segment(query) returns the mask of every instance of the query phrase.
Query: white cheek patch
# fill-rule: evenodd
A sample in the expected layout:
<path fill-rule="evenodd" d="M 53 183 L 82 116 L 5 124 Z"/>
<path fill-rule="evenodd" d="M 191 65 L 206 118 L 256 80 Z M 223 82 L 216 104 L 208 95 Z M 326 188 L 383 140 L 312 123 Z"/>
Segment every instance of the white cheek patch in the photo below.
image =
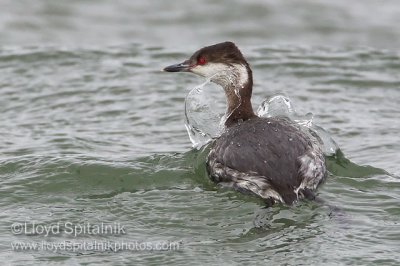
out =
<path fill-rule="evenodd" d="M 242 86 L 247 83 L 248 79 L 248 74 L 246 66 L 239 64 L 233 64 L 229 65 L 222 63 L 210 63 L 203 65 L 198 65 L 192 68 L 191 72 L 204 77 L 224 87 L 232 86 L 236 87 L 237 86 Z"/>
<path fill-rule="evenodd" d="M 192 72 L 199 75 L 204 77 L 209 78 L 216 74 L 216 73 L 225 72 L 229 71 L 229 66 L 225 64 L 221 63 L 209 63 L 205 65 L 198 65 L 190 70 L 192 71 Z"/>

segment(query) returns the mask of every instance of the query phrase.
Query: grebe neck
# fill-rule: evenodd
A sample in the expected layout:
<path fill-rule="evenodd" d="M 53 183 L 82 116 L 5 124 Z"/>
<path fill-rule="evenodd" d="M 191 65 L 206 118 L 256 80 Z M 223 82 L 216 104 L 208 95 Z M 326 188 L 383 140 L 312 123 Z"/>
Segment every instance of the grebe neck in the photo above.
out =
<path fill-rule="evenodd" d="M 246 65 L 238 64 L 232 65 L 232 71 L 230 76 L 229 74 L 228 82 L 224 82 L 222 85 L 225 92 L 227 103 L 227 110 L 225 116 L 226 117 L 225 126 L 229 127 L 238 123 L 249 119 L 256 116 L 254 113 L 251 102 L 252 89 L 253 83 L 252 72 L 247 62 Z"/>

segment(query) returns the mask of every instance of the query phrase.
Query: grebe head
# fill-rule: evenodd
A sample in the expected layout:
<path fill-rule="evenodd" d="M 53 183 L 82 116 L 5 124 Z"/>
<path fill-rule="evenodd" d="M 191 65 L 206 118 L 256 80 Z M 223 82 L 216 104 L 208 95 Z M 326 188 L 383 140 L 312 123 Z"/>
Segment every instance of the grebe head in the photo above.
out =
<path fill-rule="evenodd" d="M 228 106 L 226 114 L 227 120 L 224 124 L 230 125 L 237 121 L 247 119 L 255 116 L 252 109 L 250 98 L 251 98 L 253 81 L 252 76 L 252 72 L 249 65 L 236 45 L 231 42 L 224 42 L 202 48 L 194 53 L 189 59 L 181 63 L 172 65 L 164 68 L 164 71 L 171 72 L 190 72 L 204 77 L 217 84 L 221 85 L 224 89 L 226 95 Z"/>
<path fill-rule="evenodd" d="M 250 85 L 252 81 L 251 69 L 240 51 L 233 42 L 224 42 L 221 43 L 205 47 L 197 51 L 187 60 L 182 63 L 169 66 L 163 69 L 164 71 L 171 72 L 191 72 L 209 79 L 213 82 L 220 85 L 225 89 L 230 88 L 238 88 Z"/>

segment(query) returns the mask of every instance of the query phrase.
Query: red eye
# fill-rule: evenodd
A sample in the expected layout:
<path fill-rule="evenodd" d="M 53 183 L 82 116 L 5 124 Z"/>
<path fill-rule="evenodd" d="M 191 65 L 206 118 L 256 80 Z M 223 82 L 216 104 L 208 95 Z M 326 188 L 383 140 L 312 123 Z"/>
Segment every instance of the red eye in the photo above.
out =
<path fill-rule="evenodd" d="M 205 58 L 201 56 L 200 56 L 197 61 L 197 64 L 200 65 L 204 65 L 206 62 Z"/>

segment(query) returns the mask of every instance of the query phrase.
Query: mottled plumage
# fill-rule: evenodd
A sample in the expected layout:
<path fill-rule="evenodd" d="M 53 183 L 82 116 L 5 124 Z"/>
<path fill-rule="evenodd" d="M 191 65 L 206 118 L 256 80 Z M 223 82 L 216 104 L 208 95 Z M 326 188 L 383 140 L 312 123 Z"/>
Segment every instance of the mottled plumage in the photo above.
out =
<path fill-rule="evenodd" d="M 231 187 L 239 191 L 256 195 L 265 199 L 270 203 L 278 201 L 290 204 L 302 197 L 313 198 L 313 192 L 323 180 L 326 172 L 323 155 L 321 151 L 308 135 L 299 129 L 296 124 L 284 118 L 260 118 L 256 117 L 228 128 L 214 143 L 207 160 L 207 171 L 214 182 Z"/>

